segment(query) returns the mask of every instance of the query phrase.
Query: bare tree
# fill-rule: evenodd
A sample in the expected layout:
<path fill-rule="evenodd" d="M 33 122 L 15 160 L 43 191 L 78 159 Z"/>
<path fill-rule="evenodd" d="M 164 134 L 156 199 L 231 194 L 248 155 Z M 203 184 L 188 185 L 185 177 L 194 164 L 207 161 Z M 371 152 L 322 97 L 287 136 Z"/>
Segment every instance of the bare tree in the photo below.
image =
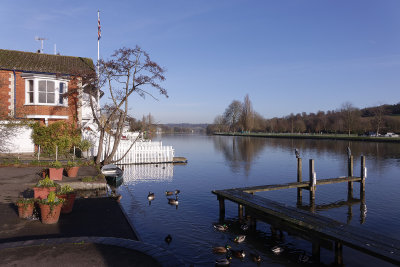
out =
<path fill-rule="evenodd" d="M 108 164 L 114 162 L 112 159 L 116 152 L 121 139 L 124 125 L 127 118 L 129 99 L 132 94 L 136 93 L 143 97 L 147 95 L 155 99 L 158 99 L 150 93 L 149 89 L 155 89 L 162 95 L 168 97 L 166 90 L 158 83 L 165 80 L 164 74 L 165 70 L 156 63 L 150 59 L 149 55 L 139 47 L 134 48 L 123 48 L 116 50 L 109 60 L 101 60 L 99 63 L 100 68 L 99 79 L 92 79 L 92 86 L 96 89 L 92 92 L 94 96 L 99 95 L 100 88 L 107 90 L 110 96 L 110 101 L 102 110 L 101 116 L 96 108 L 93 99 L 90 97 L 90 103 L 93 115 L 100 134 L 96 164 L 100 164 L 103 153 L 104 155 L 103 164 Z M 112 148 L 104 152 L 103 147 L 106 133 L 113 136 L 113 143 Z"/>
<path fill-rule="evenodd" d="M 230 127 L 230 129 L 234 132 L 236 131 L 239 125 L 240 119 L 240 117 L 242 113 L 243 107 L 242 103 L 236 100 L 234 100 L 226 109 L 223 116 L 226 124 Z"/>
<path fill-rule="evenodd" d="M 244 99 L 241 117 L 243 129 L 245 131 L 250 131 L 253 129 L 254 125 L 254 113 L 250 99 L 248 94 L 247 93 Z"/>
<path fill-rule="evenodd" d="M 350 102 L 346 102 L 342 104 L 341 110 L 344 122 L 344 125 L 347 133 L 350 135 L 352 130 L 355 128 L 355 125 L 357 122 L 359 110 L 353 106 Z"/>
<path fill-rule="evenodd" d="M 375 107 L 373 111 L 374 117 L 373 121 L 375 125 L 376 133 L 377 136 L 379 136 L 379 133 L 383 124 L 384 106 L 385 105 L 381 105 L 376 107 Z"/>

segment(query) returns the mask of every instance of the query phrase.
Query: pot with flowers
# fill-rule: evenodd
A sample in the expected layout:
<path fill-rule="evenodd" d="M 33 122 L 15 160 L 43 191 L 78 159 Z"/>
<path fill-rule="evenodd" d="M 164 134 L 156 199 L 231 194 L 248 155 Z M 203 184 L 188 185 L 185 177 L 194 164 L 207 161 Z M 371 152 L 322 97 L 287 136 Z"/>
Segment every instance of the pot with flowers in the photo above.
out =
<path fill-rule="evenodd" d="M 41 220 L 43 224 L 54 224 L 58 222 L 62 206 L 65 200 L 56 196 L 55 192 L 51 191 L 53 192 L 50 192 L 46 199 L 42 199 L 38 201 L 39 203 L 40 208 L 41 212 Z"/>
<path fill-rule="evenodd" d="M 55 162 L 50 163 L 49 170 L 49 175 L 51 180 L 62 180 L 63 168 L 62 163 L 58 161 L 53 161 Z"/>
<path fill-rule="evenodd" d="M 26 218 L 32 217 L 34 208 L 35 200 L 34 198 L 21 198 L 17 200 L 16 205 L 18 206 L 18 210 L 19 216 L 21 218 L 27 219 Z"/>
<path fill-rule="evenodd" d="M 76 162 L 72 161 L 68 161 L 66 166 L 65 168 L 67 172 L 68 177 L 69 177 L 73 178 L 77 176 L 79 168 L 78 164 Z"/>
<path fill-rule="evenodd" d="M 35 187 L 33 187 L 34 193 L 34 198 L 37 199 L 45 199 L 51 191 L 55 192 L 56 190 L 56 184 L 48 177 L 50 176 L 46 176 L 46 178 L 39 180 Z"/>
<path fill-rule="evenodd" d="M 67 184 L 68 185 L 63 185 L 60 189 L 57 194 L 59 198 L 61 198 L 65 199 L 65 201 L 61 209 L 61 213 L 69 213 L 72 211 L 74 203 L 75 197 L 76 199 L 76 194 L 71 186 Z"/>

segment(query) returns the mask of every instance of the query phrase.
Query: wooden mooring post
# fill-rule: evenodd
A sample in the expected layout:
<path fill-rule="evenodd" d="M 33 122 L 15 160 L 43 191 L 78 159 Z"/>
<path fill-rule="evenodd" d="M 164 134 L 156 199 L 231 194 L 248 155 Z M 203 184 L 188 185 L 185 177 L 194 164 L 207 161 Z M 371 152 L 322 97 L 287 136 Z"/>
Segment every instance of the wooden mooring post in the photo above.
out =
<path fill-rule="evenodd" d="M 361 156 L 361 166 L 360 175 L 361 179 L 360 184 L 360 198 L 361 202 L 360 209 L 360 222 L 361 224 L 365 223 L 367 210 L 365 196 L 365 181 L 367 174 L 367 169 L 365 164 L 366 164 L 365 160 L 365 156 Z"/>
<path fill-rule="evenodd" d="M 348 177 L 353 177 L 353 157 L 351 154 L 348 159 Z M 351 197 L 353 196 L 353 183 L 354 182 L 350 181 L 348 183 L 348 196 Z"/>
<path fill-rule="evenodd" d="M 240 204 L 238 204 L 238 216 L 240 221 L 244 220 L 243 219 L 243 214 L 244 206 Z"/>
<path fill-rule="evenodd" d="M 302 182 L 302 160 L 301 158 L 297 158 L 297 182 Z M 302 190 L 301 188 L 297 188 L 297 205 L 302 205 Z"/>
<path fill-rule="evenodd" d="M 222 223 L 224 221 L 225 217 L 225 199 L 222 197 L 218 195 L 217 198 L 219 202 L 219 219 Z"/>
<path fill-rule="evenodd" d="M 314 167 L 314 161 L 315 160 L 311 159 L 309 161 L 309 193 L 310 207 L 312 212 L 315 212 L 315 201 L 316 183 L 316 175 Z"/>

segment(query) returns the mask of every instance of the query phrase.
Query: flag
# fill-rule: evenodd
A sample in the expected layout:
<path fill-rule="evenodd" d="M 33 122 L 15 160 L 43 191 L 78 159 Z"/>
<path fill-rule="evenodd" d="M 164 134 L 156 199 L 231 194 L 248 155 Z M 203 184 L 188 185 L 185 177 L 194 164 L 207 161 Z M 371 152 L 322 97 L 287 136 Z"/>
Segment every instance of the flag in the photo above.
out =
<path fill-rule="evenodd" d="M 101 36 L 101 27 L 100 22 L 99 11 L 98 14 L 98 40 L 100 40 Z"/>

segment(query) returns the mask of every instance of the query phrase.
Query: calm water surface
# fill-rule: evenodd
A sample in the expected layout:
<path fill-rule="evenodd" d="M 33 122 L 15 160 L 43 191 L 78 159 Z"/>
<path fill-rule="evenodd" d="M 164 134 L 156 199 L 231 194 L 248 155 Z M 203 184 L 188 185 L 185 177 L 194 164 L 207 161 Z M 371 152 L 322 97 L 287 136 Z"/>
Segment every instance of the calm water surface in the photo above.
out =
<path fill-rule="evenodd" d="M 242 137 L 231 137 L 196 135 L 167 135 L 158 138 L 166 145 L 174 145 L 176 156 L 185 156 L 189 161 L 187 165 L 174 165 L 169 164 L 129 166 L 125 168 L 124 184 L 117 189 L 123 196 L 121 202 L 129 217 L 143 241 L 165 248 L 184 260 L 187 265 L 202 266 L 214 266 L 215 259 L 222 257 L 212 253 L 212 247 L 230 244 L 234 250 L 244 249 L 247 254 L 254 253 L 260 254 L 263 259 L 261 266 L 298 266 L 298 256 L 304 254 L 311 256 L 311 243 L 296 237 L 285 234 L 282 239 L 272 236 L 269 225 L 259 221 L 255 232 L 247 233 L 247 239 L 243 244 L 237 245 L 232 241 L 235 236 L 243 233 L 238 222 L 237 205 L 226 200 L 226 220 L 231 229 L 226 232 L 218 232 L 212 226 L 219 221 L 218 201 L 211 191 L 219 189 L 291 182 L 296 181 L 296 160 L 293 150 L 299 148 L 303 161 L 303 181 L 308 177 L 308 159 L 314 159 L 317 178 L 329 178 L 347 176 L 347 160 L 346 147 L 350 145 L 355 161 L 354 166 L 354 175 L 360 176 L 360 156 L 365 154 L 368 171 L 366 183 L 366 216 L 364 220 L 359 203 L 347 204 L 347 183 L 318 186 L 316 194 L 316 212 L 344 223 L 400 239 L 400 144 L 313 140 L 269 139 Z M 345 266 L 391 266 L 391 265 L 351 249 L 343 248 Z M 288 205 L 296 206 L 296 188 L 256 194 Z M 164 191 L 180 189 L 179 207 L 169 205 Z M 322 265 L 330 266 L 334 258 L 334 252 L 321 248 Z M 247 256 L 244 260 L 233 259 L 230 266 L 258 266 Z M 285 250 L 279 257 L 273 254 L 270 249 L 276 245 L 282 246 Z M 149 204 L 147 197 L 148 191 L 155 192 L 155 199 Z M 308 208 L 308 191 L 303 191 L 303 204 Z M 354 197 L 359 198 L 359 184 L 354 182 Z M 172 237 L 172 242 L 168 245 L 164 239 L 169 233 Z M 301 265 L 314 265 L 310 262 Z"/>

